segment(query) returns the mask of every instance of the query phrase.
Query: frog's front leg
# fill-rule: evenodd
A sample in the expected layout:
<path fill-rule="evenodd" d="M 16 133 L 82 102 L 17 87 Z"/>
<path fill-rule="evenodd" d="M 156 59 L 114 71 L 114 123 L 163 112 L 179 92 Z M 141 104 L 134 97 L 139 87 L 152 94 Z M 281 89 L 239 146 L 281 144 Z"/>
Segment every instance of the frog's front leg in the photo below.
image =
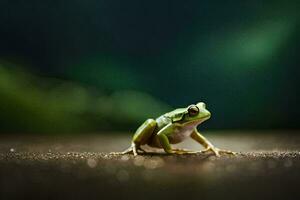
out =
<path fill-rule="evenodd" d="M 172 134 L 174 131 L 174 124 L 170 124 L 168 125 L 162 129 L 157 133 L 157 136 L 162 147 L 166 153 L 173 154 L 185 154 L 192 153 L 194 152 L 190 150 L 180 149 L 173 149 L 170 144 L 168 137 L 168 135 Z"/>
<path fill-rule="evenodd" d="M 140 146 L 147 143 L 149 138 L 150 138 L 157 124 L 155 120 L 153 119 L 148 119 L 138 128 L 133 137 L 132 140 L 131 146 L 127 149 L 120 154 L 122 154 L 133 153 L 135 157 L 138 153 L 137 149 L 138 150 L 140 150 L 144 152 L 145 152 Z"/>
<path fill-rule="evenodd" d="M 218 158 L 220 155 L 220 153 L 223 153 L 235 155 L 237 153 L 228 150 L 224 150 L 217 148 L 208 141 L 203 135 L 199 133 L 197 129 L 195 128 L 190 137 L 199 143 L 204 146 L 205 150 L 199 152 L 205 152 L 212 151 Z"/>

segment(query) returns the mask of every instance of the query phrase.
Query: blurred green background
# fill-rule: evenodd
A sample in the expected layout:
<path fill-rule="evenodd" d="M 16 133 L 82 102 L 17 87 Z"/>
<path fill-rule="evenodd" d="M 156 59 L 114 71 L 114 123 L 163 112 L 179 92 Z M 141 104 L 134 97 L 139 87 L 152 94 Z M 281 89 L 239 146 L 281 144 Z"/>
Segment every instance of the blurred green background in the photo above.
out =
<path fill-rule="evenodd" d="M 253 0 L 237 1 L 223 1 L 219 0 L 207 1 L 151 1 L 91 0 L 87 1 L 71 0 L 46 0 L 40 1 L 0 0 L 0 132 L 31 133 L 59 133 L 117 131 L 134 131 L 137 125 L 149 117 L 154 118 L 173 108 L 186 106 L 199 101 L 205 101 L 213 117 L 202 126 L 208 129 L 298 129 L 300 112 L 299 105 L 299 40 L 300 4 L 299 0 L 281 1 L 276 0 L 266 1 Z"/>

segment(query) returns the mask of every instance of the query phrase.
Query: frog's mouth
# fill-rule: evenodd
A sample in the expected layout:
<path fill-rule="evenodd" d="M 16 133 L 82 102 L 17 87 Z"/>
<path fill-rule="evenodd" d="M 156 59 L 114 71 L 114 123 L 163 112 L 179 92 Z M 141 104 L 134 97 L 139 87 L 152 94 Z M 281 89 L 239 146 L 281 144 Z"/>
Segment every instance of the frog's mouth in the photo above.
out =
<path fill-rule="evenodd" d="M 197 119 L 185 122 L 183 124 L 190 126 L 197 126 L 210 118 L 211 115 L 209 114 L 208 116 L 200 119 Z"/>
<path fill-rule="evenodd" d="M 210 119 L 211 115 L 212 114 L 208 111 L 207 110 L 208 113 L 206 118 L 205 116 L 205 120 L 206 120 Z"/>
<path fill-rule="evenodd" d="M 208 111 L 206 111 L 206 115 L 200 119 L 190 120 L 193 121 L 197 121 L 201 123 L 207 120 L 211 117 L 211 113 Z"/>

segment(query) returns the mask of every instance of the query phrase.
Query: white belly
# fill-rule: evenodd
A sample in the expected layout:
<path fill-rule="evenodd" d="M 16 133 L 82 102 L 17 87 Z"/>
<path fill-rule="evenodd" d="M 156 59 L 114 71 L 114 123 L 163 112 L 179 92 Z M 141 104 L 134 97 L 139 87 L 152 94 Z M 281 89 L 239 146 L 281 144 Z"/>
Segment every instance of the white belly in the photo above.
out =
<path fill-rule="evenodd" d="M 188 137 L 190 137 L 190 136 L 194 129 L 194 127 L 186 127 L 182 128 L 179 128 L 175 129 L 173 133 L 172 134 L 168 136 L 169 141 L 171 144 L 175 144 L 180 142 L 184 140 Z"/>

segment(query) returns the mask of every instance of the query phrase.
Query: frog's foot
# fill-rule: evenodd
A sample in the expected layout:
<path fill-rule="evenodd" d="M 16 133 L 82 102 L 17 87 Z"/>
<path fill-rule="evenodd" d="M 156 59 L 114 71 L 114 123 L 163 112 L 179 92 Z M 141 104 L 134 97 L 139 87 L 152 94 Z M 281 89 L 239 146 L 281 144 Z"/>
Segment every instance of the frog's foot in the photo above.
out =
<path fill-rule="evenodd" d="M 137 153 L 137 149 L 135 145 L 131 145 L 130 147 L 122 152 L 120 153 L 123 155 L 125 154 L 129 154 L 133 153 L 134 156 L 139 155 Z"/>
<path fill-rule="evenodd" d="M 119 152 L 119 155 L 129 154 L 133 153 L 134 156 L 137 156 L 138 155 L 138 151 L 140 151 L 142 153 L 147 153 L 145 150 L 140 147 L 138 147 L 134 144 L 131 145 L 131 146 L 122 152 Z"/>
<path fill-rule="evenodd" d="M 122 155 L 129 154 L 133 153 L 135 156 L 134 152 L 134 148 L 131 146 L 125 150 L 121 152 L 112 152 L 109 154 L 114 155 Z"/>
<path fill-rule="evenodd" d="M 181 154 L 179 155 L 186 154 L 193 154 L 197 152 L 191 150 L 185 149 L 180 149 L 176 148 L 171 150 L 173 151 L 170 153 L 177 154 Z"/>
<path fill-rule="evenodd" d="M 224 154 L 235 155 L 238 153 L 229 150 L 225 150 L 217 148 L 213 146 L 210 146 L 208 147 L 204 150 L 199 152 L 203 153 L 211 151 L 212 152 L 218 157 L 220 157 L 220 154 Z"/>

